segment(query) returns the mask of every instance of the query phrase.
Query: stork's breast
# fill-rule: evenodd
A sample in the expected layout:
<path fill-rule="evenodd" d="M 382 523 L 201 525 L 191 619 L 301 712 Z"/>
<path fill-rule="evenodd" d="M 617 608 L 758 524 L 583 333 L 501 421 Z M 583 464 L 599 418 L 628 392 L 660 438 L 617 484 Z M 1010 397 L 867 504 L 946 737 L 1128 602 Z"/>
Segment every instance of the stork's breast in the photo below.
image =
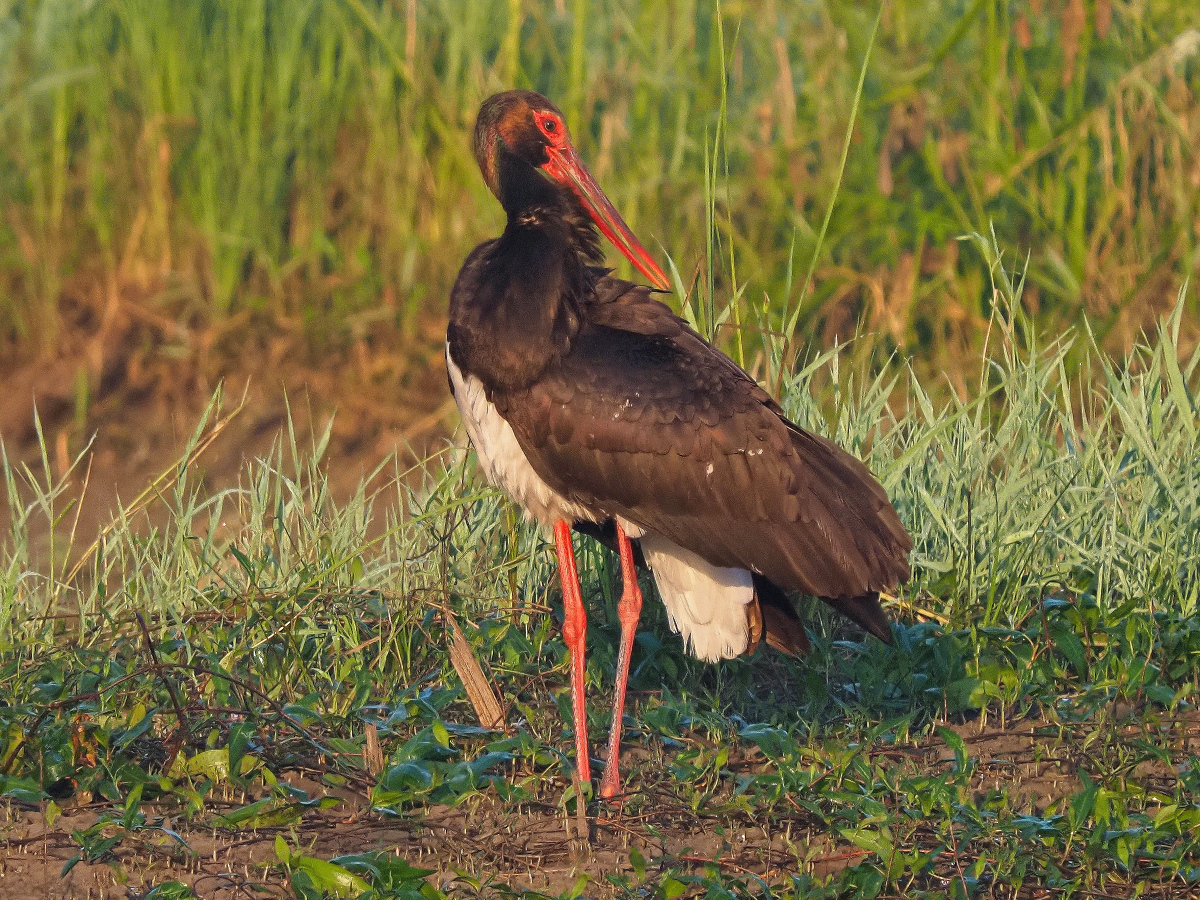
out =
<path fill-rule="evenodd" d="M 446 360 L 455 399 L 472 445 L 476 451 L 480 468 L 489 482 L 505 491 L 524 511 L 527 516 L 549 530 L 558 519 L 571 524 L 579 520 L 598 521 L 599 516 L 555 491 L 535 472 L 509 424 L 488 399 L 483 384 L 475 376 L 463 373 L 455 363 L 447 345 Z"/>

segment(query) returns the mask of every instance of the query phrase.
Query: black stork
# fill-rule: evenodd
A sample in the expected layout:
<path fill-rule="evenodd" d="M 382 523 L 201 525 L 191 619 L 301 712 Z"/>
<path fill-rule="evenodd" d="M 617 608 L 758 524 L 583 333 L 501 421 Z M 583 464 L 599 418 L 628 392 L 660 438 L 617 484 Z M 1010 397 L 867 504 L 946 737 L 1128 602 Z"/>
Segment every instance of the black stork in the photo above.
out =
<path fill-rule="evenodd" d="M 451 387 L 483 473 L 554 535 L 564 603 L 564 636 L 570 655 L 577 771 L 590 781 L 584 690 L 585 612 L 574 557 L 571 528 L 616 542 L 624 578 L 618 609 L 621 635 L 606 768 L 599 793 L 609 798 L 619 791 L 618 761 L 625 691 L 634 636 L 642 604 L 636 566 L 639 559 L 651 569 L 671 623 L 693 655 L 710 662 L 751 651 L 762 641 L 792 655 L 807 650 L 807 635 L 785 591 L 817 596 L 884 642 L 893 638 L 878 595 L 908 578 L 911 541 L 884 491 L 863 464 L 831 442 L 793 425 L 759 384 L 655 298 L 651 288 L 613 277 L 603 263 L 598 229 L 661 292 L 670 282 L 595 182 L 573 148 L 563 114 L 546 98 L 532 91 L 507 91 L 483 103 L 474 131 L 474 153 L 487 185 L 508 214 L 505 231 L 470 253 L 451 292 L 446 359 Z"/>

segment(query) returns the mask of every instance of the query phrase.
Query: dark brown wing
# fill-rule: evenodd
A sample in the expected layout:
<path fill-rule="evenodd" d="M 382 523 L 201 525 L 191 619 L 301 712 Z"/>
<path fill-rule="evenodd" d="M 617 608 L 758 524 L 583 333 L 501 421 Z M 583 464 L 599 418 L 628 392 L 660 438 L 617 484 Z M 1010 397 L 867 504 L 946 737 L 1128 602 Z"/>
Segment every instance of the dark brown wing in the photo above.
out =
<path fill-rule="evenodd" d="M 715 565 L 748 568 L 784 588 L 839 601 L 832 604 L 873 632 L 888 630 L 874 593 L 907 579 L 910 540 L 882 489 L 863 464 L 828 441 L 790 424 L 763 390 L 724 355 L 714 350 L 643 288 L 612 278 L 601 278 L 569 350 L 530 387 L 514 393 L 497 392 L 491 399 L 513 428 L 533 468 L 554 489 L 591 508 L 625 518 L 695 552 Z"/>

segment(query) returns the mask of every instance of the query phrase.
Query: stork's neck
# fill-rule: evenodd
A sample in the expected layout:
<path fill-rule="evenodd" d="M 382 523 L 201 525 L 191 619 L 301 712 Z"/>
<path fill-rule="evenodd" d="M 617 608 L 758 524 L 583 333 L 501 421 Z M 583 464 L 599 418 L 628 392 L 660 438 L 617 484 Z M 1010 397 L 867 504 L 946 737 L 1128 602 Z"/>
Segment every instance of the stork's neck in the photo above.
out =
<path fill-rule="evenodd" d="M 504 150 L 500 150 L 496 165 L 496 181 L 493 188 L 507 214 L 508 222 L 506 233 L 529 230 L 540 231 L 551 241 L 564 243 L 564 252 L 575 252 L 585 263 L 600 263 L 604 259 L 599 235 L 589 215 L 571 192 L 552 182 L 526 161 Z"/>
<path fill-rule="evenodd" d="M 515 159 L 513 167 L 502 167 L 498 193 L 509 216 L 503 236 L 479 248 L 464 266 L 451 296 L 449 339 L 456 365 L 491 389 L 516 390 L 532 384 L 553 363 L 567 353 L 582 321 L 583 301 L 590 292 L 595 275 L 589 267 L 591 253 L 598 248 L 596 235 L 574 198 L 543 178 L 529 165 Z"/>

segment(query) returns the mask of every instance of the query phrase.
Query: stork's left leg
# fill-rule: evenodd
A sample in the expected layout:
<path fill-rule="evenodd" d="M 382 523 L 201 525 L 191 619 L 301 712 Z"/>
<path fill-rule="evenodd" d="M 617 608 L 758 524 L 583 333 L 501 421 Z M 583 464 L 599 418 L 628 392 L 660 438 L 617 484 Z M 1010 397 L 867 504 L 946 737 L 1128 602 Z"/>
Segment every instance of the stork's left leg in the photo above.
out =
<path fill-rule="evenodd" d="M 621 628 L 621 640 L 617 665 L 617 677 L 612 711 L 613 715 L 609 736 L 607 760 L 599 795 L 605 798 L 616 796 L 620 787 L 618 766 L 621 736 L 623 727 L 623 712 L 632 648 L 642 606 L 642 601 L 631 541 L 617 522 L 616 530 L 623 580 L 623 593 L 618 605 L 618 616 Z"/>
<path fill-rule="evenodd" d="M 573 548 L 570 527 L 565 521 L 559 520 L 554 523 L 554 530 L 564 608 L 564 639 L 570 653 L 571 677 L 570 676 L 576 751 L 576 767 L 582 782 L 590 782 L 590 772 L 585 693 L 585 651 L 587 619 L 582 598 Z"/>

